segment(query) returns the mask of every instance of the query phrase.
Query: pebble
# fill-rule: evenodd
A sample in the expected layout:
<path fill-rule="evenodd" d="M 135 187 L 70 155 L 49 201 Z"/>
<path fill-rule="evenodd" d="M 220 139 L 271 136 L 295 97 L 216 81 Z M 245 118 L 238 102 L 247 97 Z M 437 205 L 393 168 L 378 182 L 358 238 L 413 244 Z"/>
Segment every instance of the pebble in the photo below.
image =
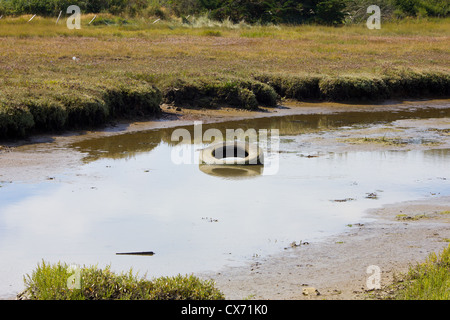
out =
<path fill-rule="evenodd" d="M 306 296 L 313 296 L 320 295 L 320 293 L 316 288 L 312 287 L 306 287 L 302 289 L 302 294 Z"/>

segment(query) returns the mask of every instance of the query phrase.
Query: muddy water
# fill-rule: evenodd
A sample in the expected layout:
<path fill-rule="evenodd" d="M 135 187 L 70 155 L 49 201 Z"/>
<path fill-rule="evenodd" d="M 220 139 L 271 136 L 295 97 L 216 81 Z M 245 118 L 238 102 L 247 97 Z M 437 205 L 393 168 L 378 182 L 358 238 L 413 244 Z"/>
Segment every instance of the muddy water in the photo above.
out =
<path fill-rule="evenodd" d="M 81 265 L 110 265 L 116 271 L 132 269 L 150 277 L 218 270 L 225 266 L 239 265 L 253 259 L 260 259 L 272 253 L 289 250 L 291 243 L 319 241 L 330 235 L 345 231 L 352 225 L 368 221 L 364 210 L 389 203 L 450 194 L 450 121 L 450 108 L 417 108 L 393 112 L 349 112 L 323 115 L 317 114 L 264 118 L 201 126 L 203 131 L 214 127 L 225 133 L 225 129 L 279 129 L 279 150 L 269 157 L 270 163 L 278 163 L 277 171 L 271 172 L 259 167 L 230 169 L 201 167 L 197 164 L 177 164 L 172 161 L 174 152 L 190 151 L 194 161 L 202 144 L 195 141 L 182 145 L 170 138 L 174 129 L 153 130 L 83 141 L 69 146 L 84 155 L 84 165 L 37 183 L 0 182 L 0 296 L 10 296 L 23 288 L 23 274 L 30 273 L 39 261 L 59 261 Z M 120 252 L 153 252 L 146 255 L 115 255 Z M 186 130 L 194 136 L 194 126 L 185 126 Z"/>

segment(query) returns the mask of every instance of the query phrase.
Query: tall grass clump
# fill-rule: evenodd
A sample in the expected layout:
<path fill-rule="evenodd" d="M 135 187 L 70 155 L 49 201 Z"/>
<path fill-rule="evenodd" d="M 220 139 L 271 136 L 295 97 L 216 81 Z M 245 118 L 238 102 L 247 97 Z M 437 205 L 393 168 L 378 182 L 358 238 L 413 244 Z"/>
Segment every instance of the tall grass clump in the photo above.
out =
<path fill-rule="evenodd" d="M 183 18 L 182 21 L 184 25 L 193 28 L 216 28 L 233 29 L 250 28 L 251 26 L 243 20 L 237 22 L 233 22 L 229 17 L 219 20 L 212 19 L 206 14 L 202 14 L 194 16 L 187 18 Z"/>
<path fill-rule="evenodd" d="M 109 107 L 109 111 L 113 117 L 135 116 L 141 116 L 150 115 L 155 116 L 160 115 L 161 112 L 160 105 L 162 101 L 162 93 L 158 88 L 152 85 L 142 84 L 131 86 L 123 84 L 113 88 L 107 89 L 103 97 L 104 100 Z"/>
<path fill-rule="evenodd" d="M 92 266 L 79 268 L 80 281 L 77 286 L 68 286 L 77 282 L 70 282 L 76 279 L 75 270 L 65 263 L 50 264 L 44 261 L 30 274 L 24 275 L 25 291 L 19 295 L 30 300 L 223 300 L 224 296 L 215 286 L 213 281 L 200 279 L 192 275 L 180 275 L 173 277 L 162 277 L 149 280 L 144 277 L 140 277 L 131 270 L 119 274 L 112 272 L 110 266 L 100 269 L 96 266 Z"/>
<path fill-rule="evenodd" d="M 384 81 L 376 78 L 352 77 L 324 77 L 319 83 L 320 94 L 323 99 L 333 101 L 347 101 L 351 100 L 370 101 L 382 100 L 388 97 L 388 90 Z"/>
<path fill-rule="evenodd" d="M 254 75 L 255 79 L 270 86 L 282 97 L 301 101 L 306 100 L 320 100 L 341 102 L 348 101 L 380 101 L 390 98 L 441 97 L 446 97 L 450 96 L 450 74 L 435 72 L 417 72 L 407 69 L 401 70 L 390 70 L 381 75 L 371 77 L 354 75 L 350 76 L 330 76 L 332 75 L 319 76 L 311 75 L 305 76 L 270 74 Z"/>
<path fill-rule="evenodd" d="M 9 138 L 24 137 L 35 132 L 44 132 L 95 127 L 104 124 L 108 121 L 121 118 L 132 118 L 146 116 L 159 116 L 161 112 L 160 105 L 162 101 L 162 95 L 160 90 L 154 86 L 146 83 L 128 81 L 128 82 L 104 85 L 100 84 L 90 87 L 76 83 L 58 86 L 43 93 L 31 93 L 25 96 L 17 95 L 0 101 L 0 138 Z"/>
<path fill-rule="evenodd" d="M 262 74 L 260 75 L 256 75 L 255 79 L 264 83 L 270 86 L 275 90 L 278 95 L 285 98 L 299 100 L 312 99 L 316 99 L 320 97 L 319 82 L 321 78 L 320 76 L 300 76 L 292 75 Z"/>
<path fill-rule="evenodd" d="M 439 254 L 434 253 L 430 254 L 426 261 L 410 268 L 403 281 L 399 284 L 400 288 L 396 290 L 393 298 L 399 300 L 450 300 L 450 245 Z"/>
<path fill-rule="evenodd" d="M 165 102 L 179 106 L 213 108 L 223 106 L 227 106 L 250 110 L 254 110 L 261 106 L 265 106 L 272 107 L 276 106 L 278 96 L 274 90 L 269 86 L 263 83 L 252 80 L 218 79 L 197 79 L 191 80 L 177 79 L 167 86 L 164 93 L 164 98 Z"/>
<path fill-rule="evenodd" d="M 28 107 L 21 105 L 12 105 L 4 101 L 0 101 L 0 137 L 22 137 L 26 135 L 35 125 L 33 117 Z"/>
<path fill-rule="evenodd" d="M 437 72 L 416 72 L 405 69 L 398 70 L 391 70 L 385 73 L 382 78 L 389 89 L 391 96 L 400 97 L 438 96 L 450 96 L 450 74 Z"/>
<path fill-rule="evenodd" d="M 37 97 L 39 98 L 29 98 L 23 102 L 28 108 L 33 118 L 34 122 L 34 128 L 38 131 L 55 131 L 63 129 L 68 121 L 68 113 L 65 106 L 61 102 L 54 99 L 44 98 Z"/>

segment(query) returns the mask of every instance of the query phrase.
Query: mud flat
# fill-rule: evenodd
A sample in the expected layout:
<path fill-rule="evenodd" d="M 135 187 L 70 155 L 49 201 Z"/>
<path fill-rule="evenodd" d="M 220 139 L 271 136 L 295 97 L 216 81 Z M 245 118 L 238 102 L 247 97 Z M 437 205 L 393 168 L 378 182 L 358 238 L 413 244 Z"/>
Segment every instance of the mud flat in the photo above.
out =
<path fill-rule="evenodd" d="M 409 266 L 423 261 L 432 252 L 438 252 L 448 246 L 450 215 L 438 213 L 450 209 L 450 197 L 440 197 L 389 205 L 366 212 L 376 220 L 361 226 L 353 225 L 346 233 L 331 237 L 321 242 L 306 244 L 288 249 L 284 252 L 253 263 L 245 267 L 230 268 L 208 277 L 214 278 L 218 286 L 225 294 L 228 299 L 299 300 L 303 299 L 352 300 L 368 299 L 370 291 L 366 283 L 371 273 L 367 273 L 367 267 L 374 265 L 380 268 L 382 289 L 391 283 L 395 275 L 407 271 Z M 425 215 L 426 218 L 410 221 L 395 218 L 405 213 L 409 216 Z M 317 293 L 305 295 L 302 289 L 314 287 Z"/>
<path fill-rule="evenodd" d="M 422 261 L 432 252 L 437 252 L 447 246 L 450 238 L 450 215 L 442 213 L 450 210 L 450 196 L 446 194 L 432 194 L 419 200 L 377 206 L 374 201 L 374 208 L 365 213 L 371 222 L 349 224 L 346 233 L 334 235 L 317 242 L 295 243 L 281 252 L 263 257 L 255 257 L 251 263 L 239 267 L 225 268 L 219 272 L 201 274 L 201 276 L 214 279 L 228 299 L 366 299 L 367 293 L 368 266 L 376 265 L 381 269 L 381 286 L 389 284 L 396 273 L 406 271 L 410 264 Z M 56 174 L 83 164 L 84 153 L 71 147 L 74 143 L 90 139 L 193 124 L 194 120 L 210 123 L 269 117 L 316 114 L 330 115 L 342 112 L 381 111 L 387 114 L 421 109 L 448 110 L 450 104 L 448 100 L 431 101 L 415 101 L 374 105 L 316 104 L 287 104 L 277 109 L 258 111 L 182 109 L 181 111 L 165 105 L 163 117 L 158 120 L 115 124 L 96 131 L 82 132 L 67 132 L 63 134 L 34 136 L 27 140 L 3 143 L 0 152 L 0 184 L 28 181 L 39 181 L 51 179 Z M 408 150 L 449 149 L 449 118 L 444 116 L 438 119 L 412 119 L 406 118 L 368 127 L 354 127 L 325 130 L 319 134 L 311 133 L 298 136 L 305 152 L 312 155 L 316 151 L 336 152 L 378 150 Z M 447 172 L 442 172 L 442 179 L 450 179 Z M 303 293 L 305 289 L 314 287 L 318 291 L 306 289 L 307 295 Z"/>
<path fill-rule="evenodd" d="M 191 109 L 177 109 L 171 106 L 163 105 L 161 118 L 143 121 L 118 121 L 96 130 L 74 131 L 66 131 L 55 134 L 34 135 L 26 139 L 7 141 L 0 141 L 0 181 L 17 181 L 45 179 L 58 172 L 62 172 L 65 168 L 81 165 L 83 155 L 68 147 L 71 143 L 90 139 L 143 131 L 187 125 L 192 125 L 194 121 L 201 121 L 205 123 L 216 123 L 246 119 L 308 114 L 332 114 L 353 111 L 359 112 L 364 111 L 373 112 L 377 111 L 390 112 L 397 112 L 425 108 L 448 108 L 450 104 L 450 99 L 438 100 L 387 101 L 383 103 L 374 105 L 331 103 L 301 103 L 288 100 L 277 108 L 262 108 L 257 111 L 240 110 L 234 108 L 208 109 L 197 108 Z"/>

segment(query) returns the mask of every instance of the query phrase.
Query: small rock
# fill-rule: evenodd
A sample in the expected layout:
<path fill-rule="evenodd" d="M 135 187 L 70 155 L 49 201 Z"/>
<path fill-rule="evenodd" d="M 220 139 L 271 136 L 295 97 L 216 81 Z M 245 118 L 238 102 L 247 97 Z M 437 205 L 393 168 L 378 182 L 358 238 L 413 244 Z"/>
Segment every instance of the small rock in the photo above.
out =
<path fill-rule="evenodd" d="M 320 295 L 319 291 L 316 288 L 312 287 L 307 287 L 302 289 L 302 294 L 306 296 L 311 296 Z"/>
<path fill-rule="evenodd" d="M 377 193 L 365 193 L 367 194 L 366 198 L 369 199 L 378 199 L 378 197 Z"/>
<path fill-rule="evenodd" d="M 342 294 L 342 291 L 337 289 L 334 289 L 332 293 L 334 295 L 338 295 Z"/>

